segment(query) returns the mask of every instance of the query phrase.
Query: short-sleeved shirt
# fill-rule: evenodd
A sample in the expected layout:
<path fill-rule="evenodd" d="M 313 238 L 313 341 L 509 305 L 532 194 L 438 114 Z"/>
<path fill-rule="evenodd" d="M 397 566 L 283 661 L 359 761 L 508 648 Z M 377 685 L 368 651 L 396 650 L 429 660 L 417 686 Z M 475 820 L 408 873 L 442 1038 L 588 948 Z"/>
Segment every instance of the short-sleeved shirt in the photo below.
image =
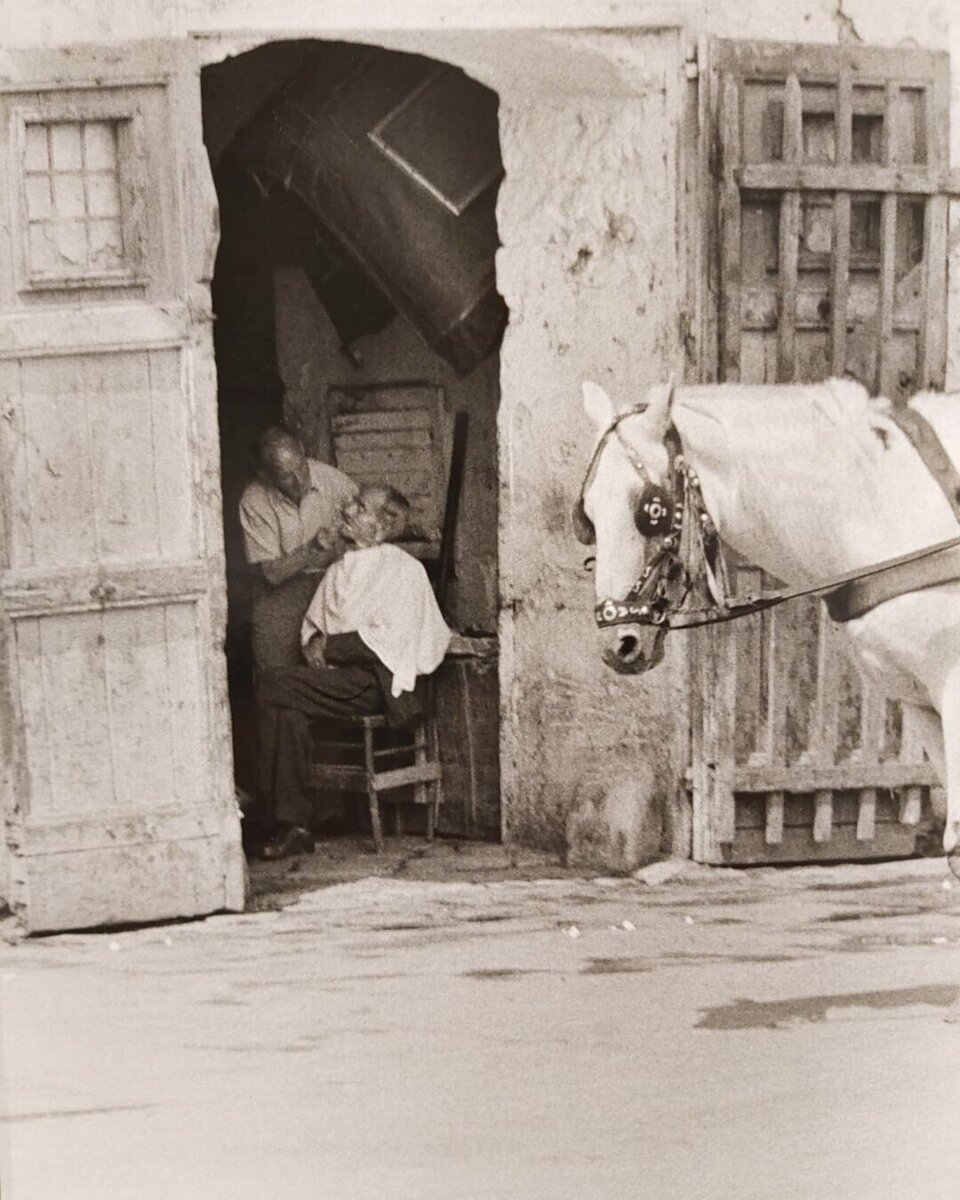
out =
<path fill-rule="evenodd" d="M 252 564 L 272 561 L 293 552 L 314 538 L 321 529 L 334 530 L 338 525 L 343 506 L 357 494 L 358 487 L 347 475 L 330 465 L 308 458 L 310 485 L 297 505 L 275 487 L 259 479 L 252 480 L 244 489 L 239 508 L 246 558 Z"/>

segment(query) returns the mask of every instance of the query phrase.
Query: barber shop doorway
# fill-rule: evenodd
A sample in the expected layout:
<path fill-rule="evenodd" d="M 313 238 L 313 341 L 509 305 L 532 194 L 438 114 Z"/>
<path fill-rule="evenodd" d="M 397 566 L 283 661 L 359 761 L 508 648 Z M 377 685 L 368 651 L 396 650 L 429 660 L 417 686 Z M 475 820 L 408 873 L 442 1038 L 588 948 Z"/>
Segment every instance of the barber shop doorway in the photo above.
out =
<path fill-rule="evenodd" d="M 444 796 L 437 827 L 441 834 L 495 840 L 500 834 L 497 661 L 497 469 L 496 416 L 499 397 L 499 349 L 507 313 L 495 283 L 496 197 L 501 175 L 496 95 L 454 67 L 424 57 L 347 43 L 291 40 L 267 44 L 202 70 L 204 136 L 219 200 L 221 237 L 212 286 L 228 594 L 227 657 L 236 780 L 241 792 L 256 793 L 254 674 L 251 644 L 253 576 L 245 561 L 238 502 L 255 469 L 253 446 L 264 428 L 281 424 L 298 437 L 308 456 L 335 465 L 360 482 L 385 479 L 405 493 L 413 506 L 412 552 L 443 557 L 447 565 L 443 608 L 460 648 L 438 671 L 435 690 Z M 356 417 L 384 413 L 375 436 L 357 439 Z"/>

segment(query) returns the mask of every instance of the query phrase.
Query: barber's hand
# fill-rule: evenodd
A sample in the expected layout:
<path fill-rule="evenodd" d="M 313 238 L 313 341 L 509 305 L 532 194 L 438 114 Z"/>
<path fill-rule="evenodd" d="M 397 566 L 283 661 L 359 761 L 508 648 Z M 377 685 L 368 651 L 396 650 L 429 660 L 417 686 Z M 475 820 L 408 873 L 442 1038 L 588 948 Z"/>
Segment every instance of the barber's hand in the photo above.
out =
<path fill-rule="evenodd" d="M 332 560 L 330 550 L 322 549 L 311 542 L 301 547 L 299 552 L 302 558 L 301 570 L 305 572 L 319 572 L 325 570 L 330 564 Z"/>
<path fill-rule="evenodd" d="M 316 669 L 320 669 L 326 667 L 326 663 L 324 659 L 324 646 L 325 638 L 322 633 L 317 633 L 310 640 L 303 649 L 303 655 L 308 665 Z"/>

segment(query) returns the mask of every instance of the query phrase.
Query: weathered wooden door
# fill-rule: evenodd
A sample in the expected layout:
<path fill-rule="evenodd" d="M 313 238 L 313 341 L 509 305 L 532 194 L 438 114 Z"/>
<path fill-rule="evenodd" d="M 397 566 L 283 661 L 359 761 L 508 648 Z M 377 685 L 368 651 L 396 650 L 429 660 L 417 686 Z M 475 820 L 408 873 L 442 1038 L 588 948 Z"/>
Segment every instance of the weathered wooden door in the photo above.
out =
<path fill-rule="evenodd" d="M 921 388 L 944 386 L 947 258 L 948 56 L 862 48 L 720 43 L 705 84 L 712 90 L 719 188 L 719 377 L 725 381 L 777 382 L 851 375 L 873 391 L 899 402 Z M 701 635 L 696 640 L 693 739 L 694 857 L 707 862 L 763 862 L 908 854 L 913 849 L 923 794 L 936 780 L 902 711 L 859 669 L 843 632 L 832 625 L 819 601 L 806 600 Z M 736 584 L 744 592 L 775 584 L 748 564 L 736 566 Z"/>
<path fill-rule="evenodd" d="M 215 397 L 208 285 L 216 239 L 216 209 L 202 148 L 198 74 L 186 42 L 0 56 L 0 453 L 0 690 L 3 708 L 4 897 L 33 931 L 190 915 L 243 906 L 243 868 L 232 783 L 222 642 L 225 613 Z"/>

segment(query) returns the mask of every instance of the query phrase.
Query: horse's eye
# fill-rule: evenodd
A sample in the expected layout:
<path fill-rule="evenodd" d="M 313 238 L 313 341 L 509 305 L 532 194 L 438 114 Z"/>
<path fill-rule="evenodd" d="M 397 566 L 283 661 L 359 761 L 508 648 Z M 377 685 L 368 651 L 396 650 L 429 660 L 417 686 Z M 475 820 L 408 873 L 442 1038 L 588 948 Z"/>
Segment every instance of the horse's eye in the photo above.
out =
<path fill-rule="evenodd" d="M 583 566 L 587 572 L 592 572 L 595 567 L 596 561 L 596 556 L 591 555 L 584 559 Z"/>

